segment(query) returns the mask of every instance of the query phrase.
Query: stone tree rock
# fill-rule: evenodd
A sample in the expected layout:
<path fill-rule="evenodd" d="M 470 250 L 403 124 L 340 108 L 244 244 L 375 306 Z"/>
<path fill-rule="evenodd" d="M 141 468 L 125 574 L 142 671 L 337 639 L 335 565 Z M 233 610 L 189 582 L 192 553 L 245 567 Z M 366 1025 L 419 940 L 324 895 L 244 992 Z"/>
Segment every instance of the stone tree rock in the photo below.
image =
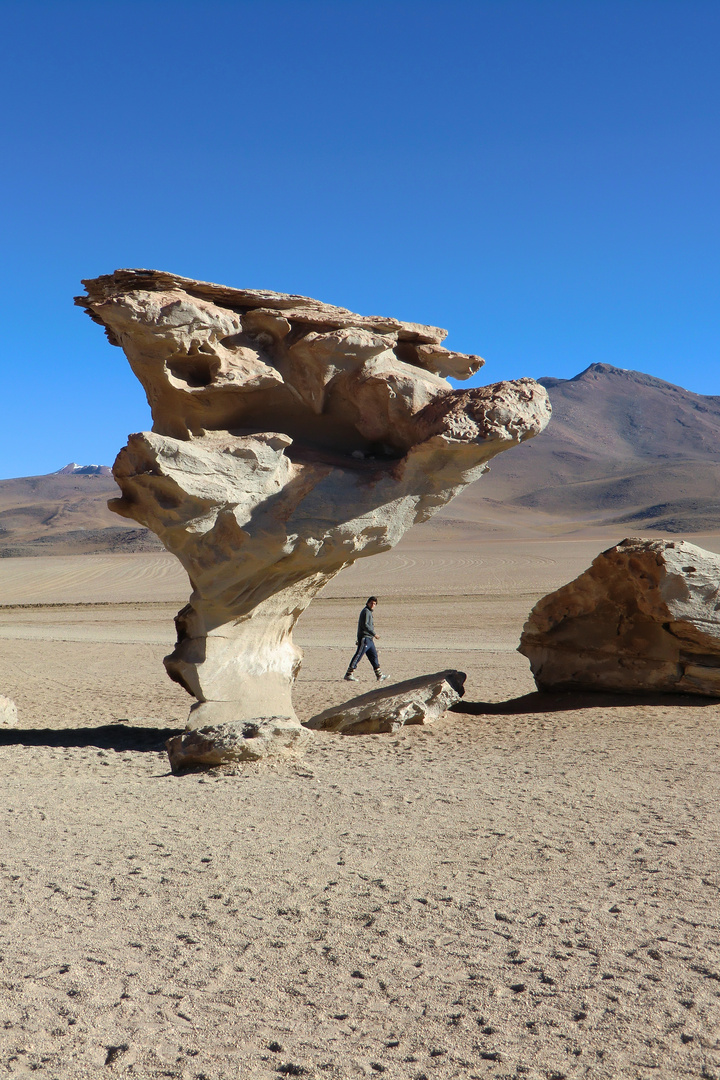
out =
<path fill-rule="evenodd" d="M 626 692 L 667 691 L 720 696 L 720 557 L 686 542 L 655 539 L 629 538 L 599 555 L 583 575 L 537 602 L 523 630 L 519 651 L 528 658 L 539 690 L 585 689 Z"/>
<path fill-rule="evenodd" d="M 425 521 L 486 469 L 492 456 L 542 431 L 551 413 L 545 390 L 530 378 L 462 391 L 453 390 L 444 377 L 468 378 L 484 361 L 443 349 L 444 330 L 387 318 L 365 317 L 300 296 L 227 288 L 154 271 L 124 270 L 84 282 L 88 294 L 76 300 L 125 352 L 149 399 L 154 430 L 131 436 L 112 469 L 123 494 L 109 508 L 150 528 L 184 565 L 193 588 L 189 604 L 177 615 L 177 646 L 165 661 L 168 674 L 198 699 L 190 713 L 190 728 L 267 718 L 296 720 L 290 695 L 302 654 L 292 641 L 293 626 L 310 601 L 331 578 L 358 558 L 390 549 L 413 523 Z"/>

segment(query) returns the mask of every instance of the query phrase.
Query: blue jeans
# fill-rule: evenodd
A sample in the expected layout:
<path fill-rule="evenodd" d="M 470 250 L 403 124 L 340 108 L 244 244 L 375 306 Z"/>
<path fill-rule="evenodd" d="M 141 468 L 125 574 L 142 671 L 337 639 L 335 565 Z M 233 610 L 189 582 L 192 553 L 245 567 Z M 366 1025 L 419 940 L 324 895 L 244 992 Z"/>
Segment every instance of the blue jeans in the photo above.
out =
<path fill-rule="evenodd" d="M 379 671 L 380 667 L 377 651 L 373 639 L 368 637 L 363 637 L 359 642 L 356 652 L 352 658 L 348 668 L 348 672 L 354 671 L 365 653 L 366 654 L 375 672 Z"/>

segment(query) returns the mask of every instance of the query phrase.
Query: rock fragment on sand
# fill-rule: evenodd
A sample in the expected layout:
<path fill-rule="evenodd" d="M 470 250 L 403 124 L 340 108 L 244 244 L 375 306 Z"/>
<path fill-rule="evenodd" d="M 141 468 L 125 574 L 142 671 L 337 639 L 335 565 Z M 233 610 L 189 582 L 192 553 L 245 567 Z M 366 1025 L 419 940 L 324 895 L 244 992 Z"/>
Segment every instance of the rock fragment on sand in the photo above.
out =
<path fill-rule="evenodd" d="M 434 673 L 378 689 L 326 710 L 307 721 L 306 726 L 312 729 L 331 731 L 346 735 L 354 735 L 393 732 L 406 725 L 420 725 L 432 723 L 464 695 L 465 673 L 452 669 Z"/>
<path fill-rule="evenodd" d="M 191 766 L 213 766 L 255 761 L 274 757 L 279 758 L 297 755 L 303 751 L 312 738 L 312 734 L 288 717 L 272 717 L 250 721 L 212 725 L 194 730 L 188 730 L 168 740 L 166 746 L 173 774 Z"/>
<path fill-rule="evenodd" d="M 537 602 L 523 630 L 519 651 L 528 658 L 539 690 L 585 689 L 624 692 L 678 692 L 720 697 L 720 556 L 683 541 L 630 538 L 600 554 L 583 575 Z"/>
<path fill-rule="evenodd" d="M 229 712 L 237 722 L 280 716 L 300 728 L 292 703 L 292 689 L 303 655 L 291 638 L 296 621 L 321 587 L 358 558 L 390 550 L 413 524 L 427 520 L 468 484 L 481 476 L 494 456 L 542 432 L 551 415 L 545 389 L 530 378 L 466 390 L 454 389 L 444 376 L 468 378 L 483 361 L 442 348 L 445 330 L 383 317 L 366 317 L 301 296 L 229 288 L 150 270 L 121 270 L 86 282 L 87 295 L 76 300 L 124 352 L 147 393 L 153 416 L 153 431 L 132 435 L 112 468 L 123 496 L 108 503 L 112 510 L 151 529 L 184 565 L 194 588 L 189 602 L 176 618 L 177 644 L 165 661 L 168 674 L 198 700 L 189 725 L 197 730 L 224 724 Z M 269 749 L 271 739 L 253 740 Z"/>
<path fill-rule="evenodd" d="M 0 695 L 0 727 L 13 727 L 17 726 L 18 720 L 17 708 L 13 700 L 4 696 Z"/>

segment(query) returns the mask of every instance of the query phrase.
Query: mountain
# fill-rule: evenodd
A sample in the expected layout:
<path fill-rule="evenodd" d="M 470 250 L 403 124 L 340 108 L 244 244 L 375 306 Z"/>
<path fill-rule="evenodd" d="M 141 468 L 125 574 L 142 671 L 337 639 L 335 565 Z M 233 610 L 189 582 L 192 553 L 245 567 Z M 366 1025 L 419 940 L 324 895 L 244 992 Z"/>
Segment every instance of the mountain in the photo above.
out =
<path fill-rule="evenodd" d="M 649 375 L 604 364 L 594 364 L 572 379 L 541 378 L 552 401 L 553 417 L 545 433 L 493 460 L 489 474 L 467 489 L 424 528 L 455 529 L 479 537 L 490 534 L 551 536 L 616 526 L 619 534 L 646 533 L 689 534 L 720 531 L 720 397 L 695 394 Z M 149 531 L 108 511 L 106 501 L 119 493 L 108 466 L 68 464 L 56 474 L 0 481 L 0 556 L 162 550 L 159 541 Z"/>
<path fill-rule="evenodd" d="M 541 378 L 553 406 L 553 418 L 543 434 L 491 462 L 491 472 L 452 503 L 445 513 L 456 518 L 477 521 L 510 521 L 533 517 L 535 527 L 563 530 L 611 525 L 632 526 L 634 530 L 686 533 L 715 531 L 720 524 L 720 397 L 696 394 L 648 375 L 606 364 L 594 364 L 572 379 Z"/>
<path fill-rule="evenodd" d="M 112 476 L 112 469 L 108 466 L 88 465 L 82 466 L 72 462 L 50 475 L 95 475 Z"/>
<path fill-rule="evenodd" d="M 162 546 L 155 536 L 147 530 L 110 512 L 107 507 L 107 499 L 118 496 L 119 490 L 108 466 L 73 466 L 72 472 L 69 465 L 58 472 L 42 476 L 0 480 L 0 557 L 161 550 Z"/>

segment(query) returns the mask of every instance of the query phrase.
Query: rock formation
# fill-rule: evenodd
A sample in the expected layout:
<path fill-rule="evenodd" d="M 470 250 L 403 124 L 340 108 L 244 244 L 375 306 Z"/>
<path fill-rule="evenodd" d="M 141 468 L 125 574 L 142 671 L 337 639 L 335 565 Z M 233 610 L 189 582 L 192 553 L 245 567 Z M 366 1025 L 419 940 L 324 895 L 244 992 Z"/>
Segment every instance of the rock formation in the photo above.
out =
<path fill-rule="evenodd" d="M 720 557 L 684 541 L 630 538 L 600 554 L 585 573 L 537 603 L 523 629 L 519 651 L 529 658 L 538 690 L 586 689 L 627 692 L 668 691 L 720 696 Z"/>
<path fill-rule="evenodd" d="M 299 754 L 310 740 L 311 734 L 295 720 L 285 717 L 270 717 L 253 721 L 224 723 L 217 725 L 206 725 L 200 730 L 191 729 L 168 740 L 166 746 L 172 770 L 176 775 L 191 766 L 213 766 L 246 762 L 276 757 L 280 758 Z"/>
<path fill-rule="evenodd" d="M 420 725 L 432 723 L 464 695 L 465 673 L 452 669 L 448 669 L 435 674 L 423 676 L 378 689 L 326 710 L 310 719 L 306 725 L 310 729 L 330 731 L 350 735 L 393 732 L 406 725 Z"/>
<path fill-rule="evenodd" d="M 466 378 L 481 366 L 481 359 L 444 350 L 442 329 L 385 318 L 365 317 L 300 296 L 227 288 L 154 271 L 125 270 L 84 282 L 88 294 L 76 300 L 125 352 L 147 395 L 153 414 L 153 431 L 132 435 L 112 468 L 123 497 L 109 502 L 111 509 L 150 528 L 182 562 L 193 586 L 189 604 L 177 615 L 177 645 L 165 662 L 169 675 L 199 700 L 191 709 L 190 728 L 281 716 L 297 724 L 290 693 L 302 654 L 292 641 L 292 629 L 307 604 L 334 575 L 358 558 L 390 549 L 411 525 L 425 520 L 486 469 L 490 457 L 542 431 L 550 416 L 546 391 L 531 379 L 455 392 L 443 376 Z"/>
<path fill-rule="evenodd" d="M 1 695 L 0 696 L 0 726 L 9 727 L 13 727 L 17 726 L 18 720 L 17 708 L 13 700 Z"/>

